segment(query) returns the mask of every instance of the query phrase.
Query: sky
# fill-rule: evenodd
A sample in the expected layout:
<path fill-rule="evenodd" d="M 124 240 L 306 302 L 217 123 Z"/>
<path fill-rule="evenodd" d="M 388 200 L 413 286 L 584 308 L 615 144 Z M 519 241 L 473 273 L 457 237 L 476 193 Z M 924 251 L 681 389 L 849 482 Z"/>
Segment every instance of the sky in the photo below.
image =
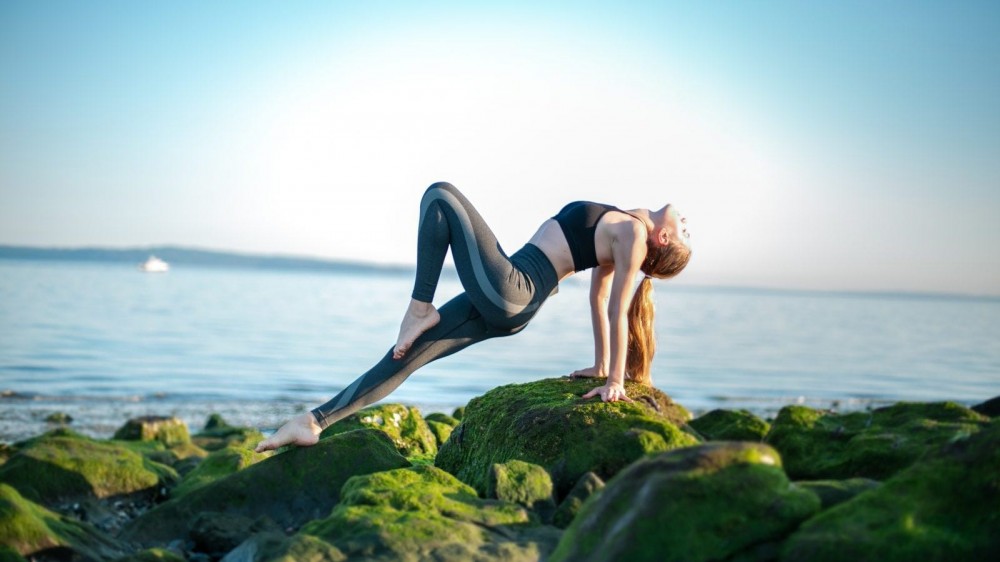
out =
<path fill-rule="evenodd" d="M 168 244 L 211 249 L 413 264 L 418 203 L 427 184 L 451 181 L 477 206 L 510 254 L 568 201 L 587 199 L 629 208 L 656 208 L 673 202 L 688 218 L 693 244 L 692 262 L 677 284 L 1000 295 L 1000 1 L 691 2 L 520 2 L 301 2 L 75 2 L 0 0 L 0 245 L 129 247 Z"/>

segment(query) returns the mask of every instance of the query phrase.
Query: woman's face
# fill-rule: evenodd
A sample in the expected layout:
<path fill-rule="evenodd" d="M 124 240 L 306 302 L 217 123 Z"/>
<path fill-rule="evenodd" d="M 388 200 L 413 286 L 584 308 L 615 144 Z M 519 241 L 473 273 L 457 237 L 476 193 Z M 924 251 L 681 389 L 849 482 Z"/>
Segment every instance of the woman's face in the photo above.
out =
<path fill-rule="evenodd" d="M 672 233 L 672 237 L 681 240 L 686 246 L 690 248 L 690 233 L 687 226 L 686 218 L 681 214 L 677 210 L 671 203 L 667 207 L 667 229 Z"/>

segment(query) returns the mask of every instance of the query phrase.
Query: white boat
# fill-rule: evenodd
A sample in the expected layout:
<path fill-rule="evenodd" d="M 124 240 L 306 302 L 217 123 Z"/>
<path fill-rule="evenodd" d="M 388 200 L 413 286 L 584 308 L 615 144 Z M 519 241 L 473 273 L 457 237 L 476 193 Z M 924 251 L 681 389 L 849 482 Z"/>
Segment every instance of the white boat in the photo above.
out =
<path fill-rule="evenodd" d="M 148 273 L 165 273 L 169 271 L 169 264 L 166 262 L 152 255 L 145 261 L 145 262 L 139 265 L 139 270 Z"/>

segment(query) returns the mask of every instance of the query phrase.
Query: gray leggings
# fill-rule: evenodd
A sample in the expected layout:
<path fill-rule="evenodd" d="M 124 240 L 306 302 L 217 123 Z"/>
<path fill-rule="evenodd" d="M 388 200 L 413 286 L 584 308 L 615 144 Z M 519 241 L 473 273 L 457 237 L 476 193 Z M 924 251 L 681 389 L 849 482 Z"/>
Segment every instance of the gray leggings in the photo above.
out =
<path fill-rule="evenodd" d="M 556 292 L 558 280 L 553 266 L 538 247 L 528 244 L 509 258 L 504 252 L 492 232 L 469 201 L 450 183 L 435 183 L 427 189 L 421 201 L 416 273 L 412 298 L 424 302 L 432 302 L 447 251 L 451 248 L 457 271 L 465 292 L 455 297 L 440 308 L 440 322 L 417 339 L 401 360 L 392 359 L 392 349 L 374 366 L 328 402 L 312 410 L 312 414 L 323 428 L 387 396 L 418 368 L 432 361 L 452 354 L 472 344 L 491 338 L 511 335 L 523 329 L 547 297 Z"/>

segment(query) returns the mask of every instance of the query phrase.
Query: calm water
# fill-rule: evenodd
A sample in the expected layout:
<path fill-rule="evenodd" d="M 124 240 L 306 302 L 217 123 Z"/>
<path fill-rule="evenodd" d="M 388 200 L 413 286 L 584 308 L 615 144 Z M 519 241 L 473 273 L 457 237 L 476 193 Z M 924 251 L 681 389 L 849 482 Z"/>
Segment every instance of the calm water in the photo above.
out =
<path fill-rule="evenodd" d="M 0 261 L 0 392 L 0 441 L 10 441 L 45 430 L 44 416 L 56 410 L 72 414 L 80 431 L 105 436 L 133 414 L 176 414 L 197 428 L 209 412 L 220 412 L 233 422 L 271 427 L 286 416 L 328 399 L 382 356 L 394 340 L 411 282 L 409 275 L 373 275 L 175 268 L 167 275 L 139 274 L 134 268 L 112 264 Z M 694 288 L 657 284 L 659 352 L 654 365 L 654 384 L 694 411 L 736 406 L 767 414 L 790 402 L 851 410 L 900 400 L 956 400 L 970 405 L 1000 393 L 1000 299 L 871 296 Z M 447 411 L 498 385 L 562 375 L 589 364 L 592 348 L 585 284 L 570 279 L 524 332 L 514 337 L 485 342 L 421 369 L 387 399 L 417 405 L 425 411 Z M 440 298 L 459 291 L 457 280 L 443 279 Z"/>

